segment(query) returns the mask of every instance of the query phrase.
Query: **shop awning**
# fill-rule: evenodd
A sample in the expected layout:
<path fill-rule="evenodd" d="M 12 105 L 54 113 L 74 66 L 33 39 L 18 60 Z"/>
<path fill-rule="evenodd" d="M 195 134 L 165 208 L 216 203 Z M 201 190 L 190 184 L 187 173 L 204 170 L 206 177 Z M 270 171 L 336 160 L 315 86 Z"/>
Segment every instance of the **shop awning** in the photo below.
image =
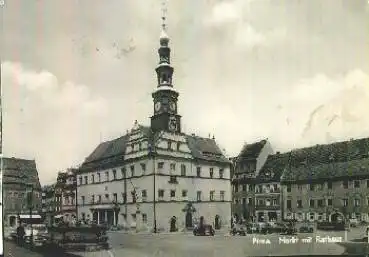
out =
<path fill-rule="evenodd" d="M 57 218 L 62 218 L 64 216 L 60 214 L 58 215 L 57 215 L 53 218 L 59 219 Z"/>
<path fill-rule="evenodd" d="M 29 218 L 34 219 L 41 219 L 41 216 L 37 214 L 32 214 L 31 216 L 28 214 L 20 214 L 19 217 L 21 219 L 31 219 Z"/>

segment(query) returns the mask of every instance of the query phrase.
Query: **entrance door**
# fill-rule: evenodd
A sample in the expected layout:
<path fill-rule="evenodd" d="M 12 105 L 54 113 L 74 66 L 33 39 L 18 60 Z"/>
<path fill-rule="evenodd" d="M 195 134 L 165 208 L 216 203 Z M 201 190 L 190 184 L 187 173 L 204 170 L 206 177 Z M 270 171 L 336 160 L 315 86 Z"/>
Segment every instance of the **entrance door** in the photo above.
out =
<path fill-rule="evenodd" d="M 187 212 L 186 214 L 185 225 L 186 223 L 186 228 L 190 228 L 193 227 L 192 220 L 192 214 L 191 212 Z"/>
<path fill-rule="evenodd" d="M 215 218 L 215 229 L 220 229 L 220 220 L 219 215 L 216 215 Z"/>
<path fill-rule="evenodd" d="M 16 217 L 14 216 L 10 216 L 9 219 L 9 224 L 12 228 L 13 227 L 16 225 Z"/>
<path fill-rule="evenodd" d="M 170 221 L 170 232 L 174 232 L 177 231 L 176 226 L 176 220 L 177 220 L 175 216 L 173 216 Z"/>

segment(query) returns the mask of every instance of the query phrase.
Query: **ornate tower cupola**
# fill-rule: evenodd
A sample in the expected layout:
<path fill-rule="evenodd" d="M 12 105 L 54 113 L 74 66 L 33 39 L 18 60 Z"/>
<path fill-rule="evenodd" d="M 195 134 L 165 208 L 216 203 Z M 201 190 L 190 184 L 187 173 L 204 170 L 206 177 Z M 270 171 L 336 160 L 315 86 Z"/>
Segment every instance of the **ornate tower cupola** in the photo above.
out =
<path fill-rule="evenodd" d="M 179 93 L 173 88 L 173 74 L 174 70 L 170 63 L 170 56 L 171 50 L 169 46 L 169 37 L 167 33 L 166 18 L 166 11 L 165 0 L 163 0 L 162 17 L 162 29 L 160 39 L 160 46 L 158 50 L 159 58 L 159 63 L 155 69 L 157 76 L 157 89 L 152 95 L 154 102 L 154 114 L 151 118 L 151 127 L 154 131 L 165 130 L 172 132 L 181 132 L 180 121 L 181 116 L 177 112 L 177 104 Z"/>

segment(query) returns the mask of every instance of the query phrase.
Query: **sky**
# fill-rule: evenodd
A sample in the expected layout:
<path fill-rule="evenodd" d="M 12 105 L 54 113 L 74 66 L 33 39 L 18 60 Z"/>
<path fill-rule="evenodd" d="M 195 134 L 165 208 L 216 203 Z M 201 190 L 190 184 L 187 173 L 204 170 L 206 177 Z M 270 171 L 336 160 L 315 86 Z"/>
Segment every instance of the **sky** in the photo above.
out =
<path fill-rule="evenodd" d="M 204 136 L 213 135 L 229 157 L 237 155 L 244 144 L 268 138 L 276 151 L 286 151 L 293 148 L 369 136 L 369 3 L 365 0 L 298 0 L 294 1 L 252 0 L 168 0 L 168 29 L 174 69 L 174 86 L 179 92 L 179 112 L 182 116 L 182 130 Z M 2 84 L 4 155 L 36 160 L 41 184 L 54 183 L 58 171 L 81 164 L 101 141 L 113 139 L 122 135 L 132 128 L 135 120 L 144 125 L 148 125 L 153 111 L 152 93 L 156 86 L 155 68 L 158 62 L 157 50 L 159 46 L 161 7 L 161 0 L 118 0 L 100 1 L 78 0 L 8 0 L 1 8 L 2 35 L 1 40 L 1 80 Z"/>

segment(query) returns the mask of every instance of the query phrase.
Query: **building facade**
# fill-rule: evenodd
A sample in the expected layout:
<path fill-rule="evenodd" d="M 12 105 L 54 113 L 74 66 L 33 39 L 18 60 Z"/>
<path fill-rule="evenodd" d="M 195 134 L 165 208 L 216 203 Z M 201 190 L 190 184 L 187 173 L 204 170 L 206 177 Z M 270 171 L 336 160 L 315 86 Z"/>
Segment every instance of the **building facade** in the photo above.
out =
<path fill-rule="evenodd" d="M 58 218 L 63 217 L 64 222 L 71 222 L 77 218 L 77 205 L 76 201 L 77 193 L 77 182 L 76 175 L 78 170 L 74 168 L 70 168 L 63 172 L 58 172 L 57 182 L 55 186 L 54 198 L 55 212 L 55 217 Z"/>
<path fill-rule="evenodd" d="M 251 144 L 245 144 L 240 153 L 237 157 L 233 158 L 234 173 L 232 179 L 233 198 L 232 213 L 237 217 L 249 220 L 255 220 L 256 210 L 256 194 L 255 187 L 259 178 L 259 174 L 269 155 L 273 153 L 273 150 L 268 140 L 265 139 Z"/>
<path fill-rule="evenodd" d="M 55 213 L 55 185 L 48 185 L 42 187 L 42 198 L 41 202 L 42 206 L 42 216 L 46 224 L 51 225 L 53 224 L 53 221 L 56 214 Z"/>
<path fill-rule="evenodd" d="M 331 221 L 342 220 L 354 217 L 361 221 L 368 221 L 369 207 L 369 138 L 352 140 L 325 145 L 319 145 L 292 151 L 290 155 L 289 160 L 281 179 L 283 198 L 283 214 L 286 219 L 306 220 L 315 221 Z"/>
<path fill-rule="evenodd" d="M 3 157 L 3 199 L 7 199 L 3 203 L 3 223 L 4 227 L 14 227 L 18 226 L 19 222 L 18 218 L 20 214 L 29 214 L 30 212 L 40 214 L 42 210 L 41 199 L 41 186 L 39 180 L 38 173 L 35 160 L 30 160 L 15 158 L 7 158 Z"/>
<path fill-rule="evenodd" d="M 173 68 L 170 63 L 170 56 L 169 39 L 164 29 L 160 39 L 160 47 L 158 51 L 160 59 L 156 69 L 157 77 L 157 88 L 152 95 L 154 103 L 150 127 L 140 125 L 136 122 L 131 130 L 126 135 L 110 141 L 101 143 L 85 161 L 79 170 L 77 182 L 78 186 L 78 217 L 82 219 L 91 219 L 98 223 L 107 223 L 111 225 L 124 225 L 144 229 L 169 230 L 192 227 L 202 215 L 207 223 L 214 224 L 216 228 L 229 224 L 231 217 L 231 191 L 230 176 L 231 162 L 225 156 L 218 146 L 213 138 L 205 138 L 194 135 L 187 135 L 181 131 L 181 117 L 178 112 L 178 99 L 179 93 L 173 88 Z"/>

